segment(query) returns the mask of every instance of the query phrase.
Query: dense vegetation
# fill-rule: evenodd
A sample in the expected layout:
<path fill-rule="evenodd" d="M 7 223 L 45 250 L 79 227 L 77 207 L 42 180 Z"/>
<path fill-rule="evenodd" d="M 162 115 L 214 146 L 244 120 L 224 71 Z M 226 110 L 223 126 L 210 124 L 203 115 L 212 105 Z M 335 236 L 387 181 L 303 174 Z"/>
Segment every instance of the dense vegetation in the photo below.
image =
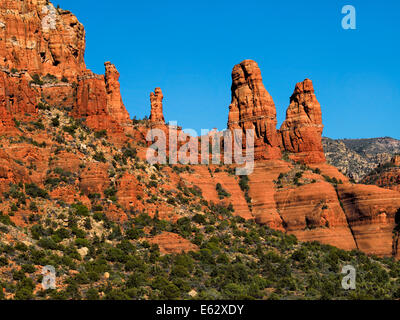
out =
<path fill-rule="evenodd" d="M 43 103 L 42 121 L 18 122 L 21 137 L 0 140 L 5 144 L 30 144 L 40 149 L 52 147 L 54 159 L 60 151 L 71 151 L 78 148 L 86 157 L 79 170 L 83 170 L 91 162 L 109 163 L 111 184 L 101 194 L 89 193 L 90 207 L 78 201 L 71 204 L 51 198 L 51 192 L 59 187 L 78 187 L 79 172 L 71 172 L 56 166 L 46 172 L 42 186 L 32 183 L 11 184 L 8 191 L 0 195 L 0 205 L 8 210 L 0 213 L 0 299 L 236 299 L 391 299 L 400 297 L 400 262 L 368 256 L 358 251 L 347 252 L 330 246 L 317 243 L 299 243 L 296 238 L 235 216 L 230 193 L 219 183 L 214 187 L 223 205 L 205 201 L 200 187 L 178 183 L 175 190 L 167 190 L 163 187 L 171 182 L 163 169 L 176 174 L 193 174 L 193 169 L 188 166 L 150 166 L 137 158 L 136 145 L 126 144 L 118 150 L 109 142 L 105 131 L 92 132 L 79 121 L 71 119 L 62 111 L 49 108 Z M 133 175 L 142 183 L 144 193 L 136 198 L 146 207 L 153 204 L 174 206 L 181 211 L 179 219 L 175 222 L 163 220 L 156 214 L 150 217 L 145 210 L 124 210 L 118 200 L 118 182 L 125 171 Z M 197 246 L 198 250 L 177 254 L 161 254 L 159 247 L 151 239 L 164 232 L 171 232 L 179 235 Z M 302 176 L 307 167 L 297 166 L 290 172 L 279 176 L 275 186 L 312 183 Z M 353 265 L 357 271 L 357 289 L 347 291 L 341 288 L 341 268 L 346 265 Z M 42 290 L 41 284 L 43 278 L 42 268 L 49 265 L 56 267 L 57 289 Z M 108 209 L 111 205 L 124 211 L 128 218 L 121 224 L 108 219 Z M 251 209 L 251 199 L 249 195 L 249 177 L 235 178 Z M 47 143 L 35 141 L 28 133 L 36 131 L 47 132 L 52 138 Z M 12 220 L 19 211 L 24 211 L 25 227 L 18 227 Z M 27 168 L 31 172 L 37 172 L 36 165 L 27 163 L 22 159 L 16 159 L 16 165 Z M 222 170 L 233 175 L 234 168 L 222 166 L 209 170 L 211 176 Z M 69 134 L 75 139 L 65 139 Z M 341 181 L 329 181 L 335 185 Z M 80 141 L 88 147 L 82 148 Z"/>
<path fill-rule="evenodd" d="M 16 299 L 166 299 L 190 299 L 189 291 L 195 290 L 198 299 L 382 299 L 400 298 L 400 263 L 388 258 L 384 259 L 369 257 L 358 251 L 347 252 L 330 246 L 317 243 L 298 243 L 295 237 L 284 234 L 231 215 L 227 209 L 214 207 L 203 215 L 181 218 L 176 224 L 139 214 L 121 227 L 110 221 L 101 213 L 89 211 L 84 205 L 76 204 L 70 211 L 68 216 L 54 217 L 50 220 L 41 220 L 31 230 L 32 236 L 37 242 L 36 247 L 17 242 L 12 245 L 1 244 L 0 249 L 0 266 L 5 267 L 12 262 L 22 267 L 9 269 L 10 276 L 8 280 L 2 279 L 0 284 L 7 292 L 14 293 Z M 199 251 L 172 255 L 161 255 L 157 245 L 150 245 L 146 238 L 164 231 L 176 232 L 199 246 Z M 34 266 L 55 265 L 61 290 L 40 290 L 33 294 L 36 284 L 41 282 L 42 276 Z M 341 289 L 341 268 L 349 263 L 357 269 L 357 289 L 348 291 Z M 89 235 L 91 229 L 99 220 L 104 227 L 106 236 L 100 237 Z M 1 220 L 1 231 L 4 235 L 9 230 L 8 222 Z M 84 247 L 89 249 L 84 259 L 78 250 Z M 222 220 L 216 219 L 216 213 L 224 215 Z M 73 239 L 67 244 L 62 244 L 64 239 Z"/>

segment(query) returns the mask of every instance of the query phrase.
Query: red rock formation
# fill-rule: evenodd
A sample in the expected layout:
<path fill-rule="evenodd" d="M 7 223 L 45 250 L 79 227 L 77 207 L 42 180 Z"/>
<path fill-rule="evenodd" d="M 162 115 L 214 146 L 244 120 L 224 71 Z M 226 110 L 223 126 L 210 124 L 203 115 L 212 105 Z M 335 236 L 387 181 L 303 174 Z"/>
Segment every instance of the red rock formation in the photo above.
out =
<path fill-rule="evenodd" d="M 78 172 L 81 164 L 82 164 L 83 158 L 82 154 L 76 154 L 65 151 L 61 151 L 52 158 L 50 162 L 50 168 L 53 169 L 60 168 L 68 172 L 74 173 Z"/>
<path fill-rule="evenodd" d="M 400 167 L 400 155 L 396 155 L 391 159 L 391 163 L 395 166 Z"/>
<path fill-rule="evenodd" d="M 94 130 L 106 130 L 110 133 L 123 133 L 123 125 L 127 124 L 129 120 L 129 116 L 123 104 L 119 91 L 118 74 L 112 64 L 106 64 L 106 78 L 102 75 L 97 75 L 89 71 L 85 72 L 86 73 L 78 78 L 77 97 L 77 102 L 72 114 L 74 117 L 86 119 L 86 124 Z"/>
<path fill-rule="evenodd" d="M 40 91 L 40 95 L 45 102 L 51 107 L 66 108 L 72 109 L 76 104 L 76 91 L 71 83 L 55 83 L 53 84 L 46 84 L 38 88 Z"/>
<path fill-rule="evenodd" d="M 165 124 L 165 121 L 163 113 L 163 103 L 162 105 L 163 98 L 163 94 L 161 89 L 160 88 L 156 88 L 154 92 L 155 93 L 151 92 L 150 96 L 151 106 L 151 110 L 150 121 L 154 124 L 160 123 L 161 124 Z"/>
<path fill-rule="evenodd" d="M 29 86 L 28 82 L 24 74 L 11 74 L 5 71 L 0 71 L 0 111 L 1 115 L 0 126 L 0 131 L 7 131 L 16 126 L 12 119 L 14 118 L 19 119 L 24 117 L 26 113 L 32 115 L 36 113 L 36 107 L 38 98 L 37 96 L 37 92 Z"/>
<path fill-rule="evenodd" d="M 202 195 L 205 200 L 217 204 L 222 204 L 226 207 L 231 203 L 234 209 L 233 215 L 242 217 L 245 219 L 255 219 L 250 210 L 243 193 L 239 186 L 238 177 L 230 175 L 224 171 L 216 172 L 211 176 L 207 166 L 197 166 L 193 168 L 194 172 L 190 173 L 181 173 L 178 177 L 192 187 L 198 188 L 202 191 Z M 219 183 L 226 192 L 231 193 L 229 197 L 222 199 L 218 198 L 218 193 L 215 186 Z M 215 171 L 215 168 L 210 169 Z"/>
<path fill-rule="evenodd" d="M 275 200 L 277 205 L 277 209 L 284 223 L 286 231 L 295 235 L 302 241 L 319 241 L 323 243 L 327 243 L 346 250 L 356 249 L 356 245 L 347 222 L 346 217 L 339 203 L 335 189 L 331 184 L 323 181 L 319 181 L 313 184 L 308 184 L 292 189 L 288 189 L 278 190 L 275 195 Z"/>
<path fill-rule="evenodd" d="M 90 163 L 84 170 L 81 174 L 80 179 L 80 188 L 86 195 L 93 194 L 102 194 L 105 189 L 109 187 L 110 182 L 108 172 L 108 165 L 103 163 Z"/>
<path fill-rule="evenodd" d="M 80 202 L 89 208 L 91 207 L 91 203 L 88 197 L 84 195 L 80 195 L 79 190 L 77 190 L 72 186 L 67 185 L 69 186 L 64 186 L 58 187 L 49 193 L 52 199 L 61 200 L 66 203 L 71 204 L 75 203 Z"/>
<path fill-rule="evenodd" d="M 294 160 L 306 163 L 321 163 L 326 161 L 324 154 L 321 137 L 323 129 L 321 111 L 321 107 L 315 96 L 312 81 L 306 78 L 303 82 L 297 83 L 293 94 L 290 99 L 290 104 L 286 115 L 286 119 L 282 125 L 280 131 L 282 135 L 282 141 L 284 149 L 294 154 L 290 157 Z"/>
<path fill-rule="evenodd" d="M 108 114 L 112 116 L 120 125 L 125 125 L 130 123 L 130 117 L 123 103 L 120 91 L 120 87 L 119 80 L 120 75 L 115 66 L 115 65 L 109 62 L 105 62 L 105 84 L 107 96 L 107 110 Z"/>
<path fill-rule="evenodd" d="M 280 141 L 276 126 L 277 123 L 275 106 L 272 98 L 263 85 L 261 72 L 256 62 L 251 60 L 245 60 L 233 68 L 232 75 L 232 101 L 229 107 L 229 112 L 228 129 L 241 129 L 245 133 L 245 129 L 253 129 L 255 134 L 255 146 L 254 151 L 256 159 L 279 159 L 281 155 L 280 148 Z"/>
<path fill-rule="evenodd" d="M 253 213 L 258 223 L 267 225 L 273 228 L 293 234 L 301 241 L 318 241 L 336 246 L 343 249 L 353 249 L 357 247 L 347 222 L 346 216 L 342 209 L 335 190 L 333 186 L 325 181 L 325 177 L 306 170 L 302 176 L 310 182 L 297 186 L 294 183 L 280 187 L 276 183 L 279 176 L 287 174 L 293 170 L 294 165 L 288 162 L 277 160 L 275 161 L 258 161 L 255 166 L 253 174 L 249 176 L 250 196 L 252 200 Z M 324 174 L 333 173 L 333 176 L 339 177 L 339 172 L 333 166 L 329 171 L 327 165 L 323 168 Z"/>
<path fill-rule="evenodd" d="M 144 195 L 143 188 L 142 188 L 134 175 L 127 173 L 117 182 L 117 196 L 119 203 L 127 209 L 139 210 L 143 210 L 144 208 L 143 204 L 138 200 L 138 196 L 143 199 Z"/>
<path fill-rule="evenodd" d="M 48 73 L 55 75 L 60 79 L 64 76 L 72 80 L 85 69 L 84 57 L 85 45 L 85 33 L 84 29 L 75 16 L 68 11 L 57 9 L 46 0 L 26 0 L 22 1 L 8 0 L 1 0 L 0 5 L 0 45 L 0 66 L 10 69 L 26 70 L 31 74 L 40 74 L 44 75 Z"/>
<path fill-rule="evenodd" d="M 196 251 L 200 249 L 197 246 L 189 241 L 183 238 L 177 234 L 169 232 L 164 232 L 148 240 L 149 243 L 158 245 L 162 254 L 172 254 L 174 253 L 179 254 L 183 252 Z"/>
<path fill-rule="evenodd" d="M 14 123 L 11 114 L 3 104 L 0 104 L 0 133 L 3 133 L 7 131 L 13 130 L 15 126 L 14 127 Z"/>
<path fill-rule="evenodd" d="M 348 184 L 338 185 L 338 192 L 339 198 L 342 202 L 347 219 L 357 245 L 358 249 L 369 254 L 374 254 L 380 256 L 390 256 L 393 252 L 393 230 L 395 226 L 395 215 L 399 212 L 400 204 L 400 193 L 390 190 L 383 189 L 375 186 Z"/>
<path fill-rule="evenodd" d="M 96 130 L 106 129 L 110 132 L 123 133 L 123 127 L 130 123 L 130 117 L 123 104 L 120 92 L 119 74 L 114 65 L 108 62 L 105 63 L 105 76 L 95 75 L 86 69 L 84 60 L 85 42 L 85 33 L 84 29 L 75 16 L 68 11 L 57 9 L 47 0 L 12 1 L 4 0 L 0 3 L 0 38 L 4 40 L 0 44 L 0 54 L 3 58 L 0 62 L 0 113 L 5 116 L 1 121 L 3 127 L 8 127 L 10 123 L 7 111 L 11 112 L 14 118 L 26 113 L 35 113 L 37 103 L 41 98 L 52 106 L 73 107 L 73 115 L 80 118 L 86 118 L 88 126 Z M 33 88 L 28 83 L 36 75 Z M 78 88 L 72 84 L 78 80 Z"/>
<path fill-rule="evenodd" d="M 400 191 L 400 156 L 396 155 L 391 159 L 390 163 L 380 166 L 362 179 L 360 183 L 371 185 L 371 184 L 376 185 L 380 187 L 389 189 L 397 191 Z"/>

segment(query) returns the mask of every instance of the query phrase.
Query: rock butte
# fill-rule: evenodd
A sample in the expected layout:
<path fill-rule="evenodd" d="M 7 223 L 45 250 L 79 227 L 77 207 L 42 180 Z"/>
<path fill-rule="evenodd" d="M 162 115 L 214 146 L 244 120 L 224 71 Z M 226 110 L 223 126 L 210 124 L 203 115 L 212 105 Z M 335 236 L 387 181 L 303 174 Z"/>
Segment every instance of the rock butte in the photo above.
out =
<path fill-rule="evenodd" d="M 171 184 L 198 185 L 205 200 L 227 204 L 225 200 L 220 200 L 214 185 L 219 184 L 230 193 L 235 214 L 295 235 L 302 241 L 316 240 L 349 250 L 357 248 L 369 254 L 398 257 L 397 242 L 392 236 L 400 206 L 400 192 L 372 186 L 352 184 L 335 168 L 325 163 L 321 140 L 323 128 L 320 105 L 317 100 L 311 80 L 307 79 L 297 84 L 291 97 L 285 121 L 277 131 L 276 109 L 272 98 L 264 86 L 257 62 L 246 60 L 232 68 L 232 99 L 229 109 L 228 129 L 255 129 L 255 171 L 249 178 L 249 195 L 252 200 L 249 207 L 244 192 L 238 187 L 238 178 L 222 170 L 213 174 L 205 166 L 193 166 L 193 173 L 175 173 L 170 167 L 165 169 L 171 180 Z M 95 130 L 106 130 L 111 141 L 117 144 L 132 141 L 144 142 L 148 130 L 154 125 L 168 134 L 169 126 L 165 124 L 162 105 L 163 93 L 158 87 L 151 95 L 151 113 L 149 126 L 133 126 L 121 97 L 118 71 L 112 63 L 105 62 L 105 75 L 97 75 L 87 69 L 84 61 L 85 43 L 85 30 L 74 15 L 68 11 L 57 9 L 46 0 L 0 0 L 0 70 L 0 135 L 19 136 L 14 119 L 37 119 L 39 103 L 71 110 L 70 114 Z M 43 187 L 46 173 L 51 167 L 80 173 L 77 186 L 52 189 L 51 196 L 71 203 L 77 200 L 90 205 L 89 195 L 102 192 L 110 186 L 109 165 L 97 162 L 89 162 L 79 169 L 83 156 L 77 152 L 60 152 L 55 160 L 50 148 L 39 148 L 23 143 L 17 145 L 4 145 L 0 151 L 0 192 L 8 191 L 10 183 L 36 183 Z M 143 185 L 132 175 L 124 173 L 116 183 L 121 208 L 110 204 L 106 209 L 111 220 L 122 222 L 128 219 L 123 209 L 143 210 L 142 203 L 137 199 L 144 196 Z M 196 250 L 196 246 L 173 234 L 163 234 L 152 239 L 165 253 Z M 278 188 L 276 182 L 281 174 L 292 174 L 297 162 L 305 163 L 304 178 L 314 182 L 301 185 L 284 185 Z M 147 208 L 152 215 L 158 214 L 160 218 L 175 220 L 180 217 L 171 205 L 158 206 L 149 203 Z M 16 161 L 23 157 L 28 164 L 38 169 L 31 173 Z M 48 139 L 44 133 L 33 136 L 39 143 Z M 282 154 L 288 154 L 293 161 L 282 161 Z M 145 157 L 145 147 L 138 151 L 138 157 Z M 336 185 L 328 182 L 326 178 L 343 182 Z M 14 219 L 18 223 L 22 222 L 19 212 Z M 165 191 L 173 187 L 164 184 Z"/>

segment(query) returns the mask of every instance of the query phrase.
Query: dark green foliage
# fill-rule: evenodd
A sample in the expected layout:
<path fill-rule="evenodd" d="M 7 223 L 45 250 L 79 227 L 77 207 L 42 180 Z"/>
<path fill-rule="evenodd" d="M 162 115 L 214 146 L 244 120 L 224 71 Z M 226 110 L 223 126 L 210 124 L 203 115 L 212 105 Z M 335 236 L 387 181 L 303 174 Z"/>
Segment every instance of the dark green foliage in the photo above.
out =
<path fill-rule="evenodd" d="M 107 136 L 107 132 L 106 130 L 103 130 L 95 132 L 95 138 L 97 139 L 106 138 Z"/>
<path fill-rule="evenodd" d="M 218 191 L 218 195 L 220 199 L 224 199 L 224 198 L 232 196 L 224 189 L 223 189 L 222 185 L 219 183 L 217 183 L 216 188 L 217 193 Z"/>
<path fill-rule="evenodd" d="M 45 199 L 49 198 L 48 192 L 46 190 L 42 189 L 35 184 L 33 183 L 31 184 L 25 184 L 25 190 L 26 194 L 34 198 L 41 198 Z"/>

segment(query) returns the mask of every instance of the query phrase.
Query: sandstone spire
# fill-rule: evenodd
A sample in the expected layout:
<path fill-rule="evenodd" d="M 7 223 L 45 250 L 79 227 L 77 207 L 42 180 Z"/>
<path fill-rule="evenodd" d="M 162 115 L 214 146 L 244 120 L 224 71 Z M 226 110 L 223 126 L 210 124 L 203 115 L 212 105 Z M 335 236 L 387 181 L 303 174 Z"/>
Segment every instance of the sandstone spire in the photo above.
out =
<path fill-rule="evenodd" d="M 160 123 L 164 124 L 165 120 L 163 114 L 163 103 L 162 105 L 163 98 L 163 94 L 161 89 L 159 88 L 155 88 L 155 91 L 150 93 L 151 108 L 151 112 L 150 121 L 153 123 Z"/>
<path fill-rule="evenodd" d="M 284 149 L 294 154 L 292 159 L 306 163 L 320 163 L 326 161 L 324 154 L 321 137 L 323 129 L 321 111 L 320 105 L 315 95 L 312 81 L 306 78 L 303 82 L 297 83 L 293 94 L 290 99 L 290 104 L 287 110 L 286 119 L 282 125 L 280 130 L 282 137 L 282 142 Z"/>
<path fill-rule="evenodd" d="M 120 86 L 119 79 L 120 75 L 115 66 L 115 65 L 110 62 L 105 62 L 105 81 L 107 97 L 107 107 L 108 111 L 117 122 L 121 124 L 126 124 L 130 122 L 130 117 L 123 103 L 120 91 Z"/>
<path fill-rule="evenodd" d="M 277 123 L 275 106 L 272 98 L 263 85 L 261 72 L 256 62 L 251 60 L 245 60 L 234 67 L 232 73 L 232 100 L 229 111 L 228 129 L 242 129 L 243 133 L 247 129 L 255 129 L 255 147 L 254 151 L 256 159 L 277 159 L 281 157 L 280 146 L 280 141 L 276 126 Z"/>

